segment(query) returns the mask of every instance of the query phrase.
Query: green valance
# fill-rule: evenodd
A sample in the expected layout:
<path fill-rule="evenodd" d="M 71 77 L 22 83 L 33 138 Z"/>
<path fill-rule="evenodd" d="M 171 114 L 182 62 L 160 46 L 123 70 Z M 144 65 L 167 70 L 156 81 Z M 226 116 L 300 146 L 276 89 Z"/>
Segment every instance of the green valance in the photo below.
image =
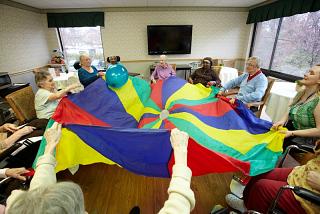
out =
<path fill-rule="evenodd" d="M 47 13 L 47 17 L 48 25 L 49 28 L 72 27 L 87 27 L 104 26 L 104 12 L 77 12 L 75 13 Z"/>
<path fill-rule="evenodd" d="M 249 14 L 247 20 L 247 24 L 261 22 L 277 18 L 284 17 L 310 12 L 314 12 L 320 10 L 320 0 L 278 0 L 278 1 L 262 6 L 249 10 Z"/>

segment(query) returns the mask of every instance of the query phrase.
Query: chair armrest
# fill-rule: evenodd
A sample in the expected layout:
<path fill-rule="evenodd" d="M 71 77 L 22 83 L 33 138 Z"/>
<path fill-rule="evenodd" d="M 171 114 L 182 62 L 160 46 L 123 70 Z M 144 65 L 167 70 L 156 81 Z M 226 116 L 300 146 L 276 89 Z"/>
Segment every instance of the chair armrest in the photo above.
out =
<path fill-rule="evenodd" d="M 317 205 L 320 205 L 320 194 L 314 192 L 304 188 L 303 187 L 295 186 L 293 189 L 293 191 L 294 193 L 302 198 L 307 200 Z"/>
<path fill-rule="evenodd" d="M 315 153 L 314 148 L 314 146 L 305 144 L 306 145 L 301 144 L 303 145 L 300 144 L 296 146 L 300 147 L 299 148 L 299 150 L 301 150 L 305 152 L 313 153 L 314 154 Z"/>
<path fill-rule="evenodd" d="M 264 102 L 262 101 L 258 102 L 247 103 L 247 106 L 248 108 L 253 107 L 258 107 L 264 104 Z"/>

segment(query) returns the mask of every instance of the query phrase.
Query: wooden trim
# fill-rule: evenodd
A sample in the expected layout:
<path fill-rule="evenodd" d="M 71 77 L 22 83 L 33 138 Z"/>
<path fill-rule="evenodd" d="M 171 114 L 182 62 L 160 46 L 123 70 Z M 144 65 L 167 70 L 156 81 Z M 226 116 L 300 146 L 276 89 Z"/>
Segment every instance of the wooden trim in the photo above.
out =
<path fill-rule="evenodd" d="M 2 4 L 12 7 L 20 9 L 29 11 L 37 13 L 41 13 L 42 11 L 43 10 L 26 5 L 16 2 L 9 0 L 0 0 L 0 4 Z"/>

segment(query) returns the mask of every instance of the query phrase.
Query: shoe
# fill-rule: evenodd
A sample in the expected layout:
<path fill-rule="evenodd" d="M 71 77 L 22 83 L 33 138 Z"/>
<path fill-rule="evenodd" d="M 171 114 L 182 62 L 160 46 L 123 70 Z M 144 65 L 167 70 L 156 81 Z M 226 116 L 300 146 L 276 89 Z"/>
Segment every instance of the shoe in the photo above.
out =
<path fill-rule="evenodd" d="M 132 208 L 129 214 L 140 214 L 140 208 L 137 206 L 136 206 Z"/>
<path fill-rule="evenodd" d="M 235 195 L 236 196 L 241 199 L 243 198 L 243 193 L 245 188 L 246 187 L 237 180 L 233 179 L 232 178 L 230 185 L 230 189 L 231 193 Z"/>
<path fill-rule="evenodd" d="M 229 195 L 226 195 L 225 199 L 227 204 L 232 208 L 241 212 L 242 213 L 246 212 L 247 210 L 246 208 L 243 200 L 238 198 L 238 197 L 232 194 L 227 194 Z"/>
<path fill-rule="evenodd" d="M 229 213 L 229 209 L 224 207 L 219 204 L 217 206 L 216 204 L 210 213 L 211 214 L 227 214 Z"/>

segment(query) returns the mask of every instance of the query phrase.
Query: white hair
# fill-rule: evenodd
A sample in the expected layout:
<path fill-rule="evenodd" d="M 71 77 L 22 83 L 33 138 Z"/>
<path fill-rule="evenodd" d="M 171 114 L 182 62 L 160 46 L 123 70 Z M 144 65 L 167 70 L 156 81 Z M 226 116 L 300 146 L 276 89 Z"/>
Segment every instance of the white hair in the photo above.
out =
<path fill-rule="evenodd" d="M 167 58 L 167 56 L 165 55 L 160 55 L 160 59 L 166 60 Z"/>
<path fill-rule="evenodd" d="M 74 183 L 70 182 L 60 182 L 55 184 L 47 186 L 41 186 L 33 190 L 25 191 L 17 196 L 17 197 L 7 209 L 7 214 L 22 214 L 20 213 L 29 214 L 84 214 L 85 212 L 83 194 L 80 186 Z"/>
<path fill-rule="evenodd" d="M 255 62 L 256 63 L 256 67 L 259 68 L 260 68 L 261 64 L 261 62 L 260 58 L 256 56 L 251 56 L 253 57 L 250 57 L 249 56 L 248 61 L 250 60 Z"/>

